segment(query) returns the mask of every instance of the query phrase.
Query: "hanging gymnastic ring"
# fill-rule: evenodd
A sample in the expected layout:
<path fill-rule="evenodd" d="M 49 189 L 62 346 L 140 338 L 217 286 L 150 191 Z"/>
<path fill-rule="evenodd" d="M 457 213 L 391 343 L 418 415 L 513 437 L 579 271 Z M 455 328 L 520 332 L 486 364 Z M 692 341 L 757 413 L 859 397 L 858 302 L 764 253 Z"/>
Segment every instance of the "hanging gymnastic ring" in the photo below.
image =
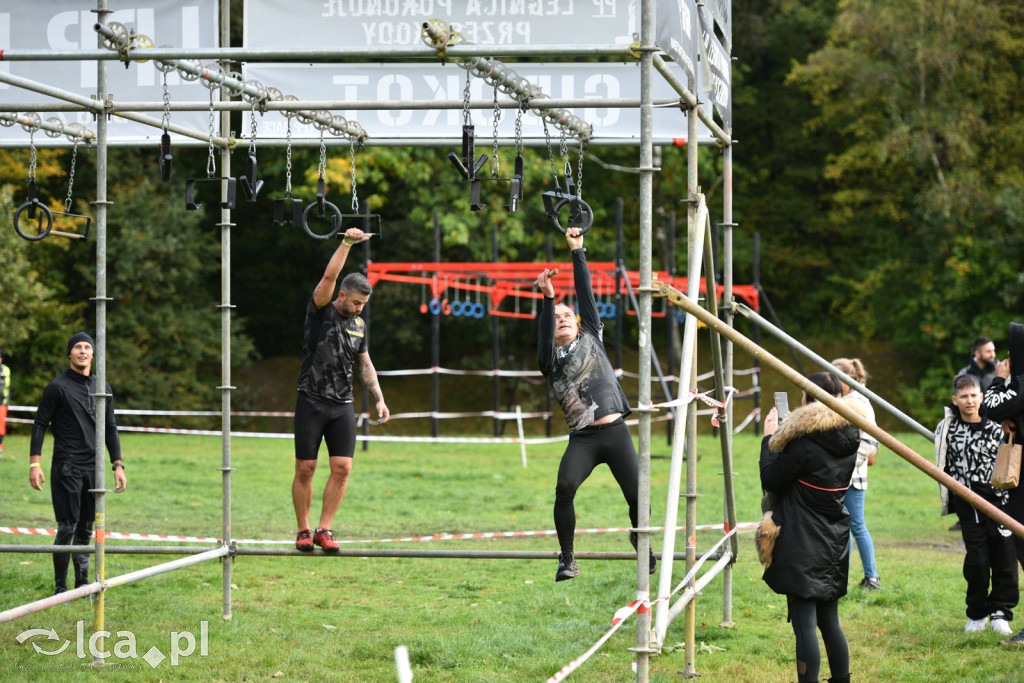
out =
<path fill-rule="evenodd" d="M 615 318 L 617 314 L 617 306 L 615 302 L 610 302 L 606 305 L 608 306 L 609 318 Z"/>
<path fill-rule="evenodd" d="M 581 214 L 579 225 L 573 225 L 571 219 L 567 224 L 569 228 L 576 227 L 580 228 L 580 236 L 585 236 L 589 230 L 593 223 L 594 217 L 593 211 L 589 205 L 583 199 L 569 198 L 562 198 L 554 205 L 551 217 L 554 226 L 565 235 L 566 228 L 562 228 L 558 215 L 563 206 L 570 205 L 574 202 L 578 202 L 579 207 Z"/>
<path fill-rule="evenodd" d="M 431 298 L 429 305 L 429 310 L 431 314 L 436 315 L 441 314 L 441 304 L 440 300 L 436 298 Z"/>
<path fill-rule="evenodd" d="M 32 241 L 39 241 L 49 235 L 53 225 L 53 215 L 49 208 L 44 204 L 37 201 L 23 203 L 16 211 L 14 215 L 13 222 L 16 233 L 25 240 Z M 35 235 L 29 235 L 22 231 L 20 227 L 20 214 L 27 209 L 30 210 L 30 216 L 33 209 L 38 209 L 42 211 L 38 219 L 39 232 Z M 47 223 L 45 228 L 42 227 L 42 220 L 45 215 Z"/>
<path fill-rule="evenodd" d="M 451 305 L 446 297 L 445 299 L 442 300 L 441 306 L 441 310 L 444 315 L 451 315 Z"/>
<path fill-rule="evenodd" d="M 307 206 L 302 215 L 302 226 L 308 235 L 316 239 L 324 240 L 333 238 L 340 230 L 342 226 L 341 213 L 337 206 L 330 202 L 324 201 L 325 213 L 331 212 L 333 229 L 327 234 L 318 234 L 312 231 L 308 225 L 308 215 L 313 208 L 317 207 L 318 202 L 314 201 Z"/>
<path fill-rule="evenodd" d="M 463 302 L 459 300 L 454 300 L 451 305 L 451 315 L 457 317 L 461 317 L 463 314 Z"/>
<path fill-rule="evenodd" d="M 486 309 L 483 303 L 477 302 L 472 305 L 474 309 L 472 315 L 475 319 L 480 319 L 484 317 L 486 313 Z"/>

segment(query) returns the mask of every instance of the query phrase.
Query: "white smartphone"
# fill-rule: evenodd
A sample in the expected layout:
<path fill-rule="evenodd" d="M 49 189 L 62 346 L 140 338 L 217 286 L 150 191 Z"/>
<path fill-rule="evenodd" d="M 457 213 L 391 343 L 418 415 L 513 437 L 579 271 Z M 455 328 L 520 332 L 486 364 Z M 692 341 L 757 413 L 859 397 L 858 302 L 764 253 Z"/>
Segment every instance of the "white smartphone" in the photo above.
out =
<path fill-rule="evenodd" d="M 788 394 L 785 392 L 775 392 L 775 404 L 780 424 L 789 413 L 788 398 Z"/>

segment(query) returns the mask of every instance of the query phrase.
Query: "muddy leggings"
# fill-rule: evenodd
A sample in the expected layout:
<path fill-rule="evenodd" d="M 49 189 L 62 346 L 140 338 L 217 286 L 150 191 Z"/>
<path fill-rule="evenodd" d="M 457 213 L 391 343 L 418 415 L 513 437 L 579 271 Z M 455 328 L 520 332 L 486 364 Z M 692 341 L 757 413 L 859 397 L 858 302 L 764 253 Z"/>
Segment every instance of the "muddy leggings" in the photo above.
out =
<path fill-rule="evenodd" d="M 796 654 L 799 682 L 804 683 L 818 681 L 821 661 L 816 629 L 821 632 L 829 663 L 831 678 L 843 678 L 849 674 L 849 652 L 847 642 L 838 619 L 838 600 L 823 602 L 788 597 L 789 614 L 796 639 Z"/>

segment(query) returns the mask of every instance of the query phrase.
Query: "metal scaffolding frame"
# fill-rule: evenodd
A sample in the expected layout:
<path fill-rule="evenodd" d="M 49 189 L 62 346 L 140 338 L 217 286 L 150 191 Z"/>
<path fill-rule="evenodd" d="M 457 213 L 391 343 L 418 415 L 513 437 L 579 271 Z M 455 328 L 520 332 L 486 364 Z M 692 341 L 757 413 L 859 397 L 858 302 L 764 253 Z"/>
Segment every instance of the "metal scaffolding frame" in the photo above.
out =
<path fill-rule="evenodd" d="M 640 43 L 624 47 L 564 46 L 560 49 L 446 43 L 444 29 L 430 20 L 423 25 L 439 58 L 456 60 L 470 73 L 501 89 L 510 98 L 497 104 L 504 109 L 527 105 L 534 113 L 583 142 L 590 142 L 591 126 L 565 110 L 582 104 L 640 108 L 639 211 L 639 456 L 640 476 L 636 597 L 649 602 L 650 492 L 651 406 L 652 296 L 665 294 L 652 282 L 653 202 L 654 154 L 652 110 L 663 105 L 682 108 L 688 119 L 687 185 L 690 287 L 697 287 L 702 263 L 712 283 L 710 220 L 698 183 L 698 119 L 708 127 L 723 152 L 724 304 L 724 326 L 732 328 L 732 141 L 729 129 L 719 125 L 658 54 L 654 39 L 654 0 L 642 0 Z M 2 104 L 0 123 L 14 124 L 22 111 L 88 111 L 96 115 L 96 297 L 96 375 L 99 388 L 106 383 L 107 251 L 107 120 L 112 114 L 220 147 L 222 176 L 231 176 L 231 149 L 248 140 L 230 137 L 229 112 L 254 109 L 297 113 L 322 130 L 347 138 L 331 144 L 375 143 L 359 125 L 322 112 L 331 109 L 461 108 L 466 102 L 304 102 L 281 95 L 280 91 L 230 75 L 229 61 L 292 61 L 335 62 L 368 58 L 402 60 L 430 58 L 424 48 L 251 49 L 247 48 L 145 48 L 135 42 L 134 35 L 106 25 L 107 0 L 97 0 L 97 50 L 6 50 L 4 61 L 96 60 L 97 94 L 94 100 L 46 84 L 0 72 L 0 82 L 62 100 L 61 105 Z M 235 554 L 288 555 L 297 553 L 272 549 L 238 549 L 231 538 L 231 404 L 230 339 L 231 320 L 230 259 L 231 210 L 222 208 L 220 217 L 222 265 L 221 309 L 222 321 L 222 460 L 223 542 L 216 549 L 105 548 L 105 423 L 96 420 L 96 530 L 94 546 L 96 582 L 75 591 L 0 613 L 0 622 L 70 599 L 96 593 L 94 631 L 104 631 L 103 595 L 107 588 L 213 558 L 229 558 L 223 562 L 223 619 L 231 619 L 231 560 Z M 717 554 L 697 554 L 694 530 L 696 523 L 696 411 L 681 407 L 687 419 L 676 419 L 666 528 L 675 529 L 679 497 L 685 497 L 688 540 L 684 555 L 689 573 L 686 595 L 673 608 L 660 599 L 656 630 L 652 630 L 650 609 L 637 611 L 637 681 L 648 681 L 651 656 L 659 654 L 669 621 L 686 608 L 686 673 L 693 673 L 696 591 L 721 571 L 724 576 L 723 623 L 732 623 L 731 571 L 737 555 L 736 520 L 732 492 L 731 396 L 727 391 L 733 372 L 731 336 L 723 343 L 713 327 L 712 348 L 718 398 L 727 404 L 720 431 L 725 479 L 725 523 L 729 548 Z M 219 94 L 219 102 L 179 102 L 170 109 L 221 111 L 219 136 L 174 125 L 135 112 L 165 110 L 164 103 L 114 102 L 107 91 L 107 66 L 115 59 L 126 63 L 155 59 L 165 68 L 187 71 Z M 617 56 L 640 61 L 640 98 L 552 99 L 502 66 L 494 57 Z M 187 552 L 195 555 L 124 576 L 106 579 L 106 552 Z M 687 308 L 679 390 L 681 398 L 696 384 L 696 316 Z M 348 551 L 373 556 L 494 557 L 551 558 L 551 552 L 465 554 L 474 551 L 391 551 Z M 670 597 L 675 534 L 666 531 L 658 598 Z M 680 95 L 679 99 L 653 99 L 655 71 Z M 220 1 L 221 44 L 229 44 L 230 2 Z M 701 562 L 713 558 L 717 564 L 698 581 L 693 577 Z M 17 552 L 71 552 L 69 547 L 39 546 Z M 404 146 L 437 146 L 449 140 L 404 140 Z M 221 59 L 220 71 L 209 71 L 194 59 Z M 472 101 L 470 109 L 492 109 L 494 101 Z M 686 493 L 679 493 L 685 445 Z M 636 140 L 598 140 L 593 143 L 636 145 Z M 97 414 L 102 414 L 108 395 L 97 394 Z M 580 553 L 616 559 L 623 553 Z M 227 198 L 227 183 L 222 183 L 222 206 Z M 708 301 L 717 322 L 716 301 Z M 225 99 L 240 94 L 242 103 Z"/>

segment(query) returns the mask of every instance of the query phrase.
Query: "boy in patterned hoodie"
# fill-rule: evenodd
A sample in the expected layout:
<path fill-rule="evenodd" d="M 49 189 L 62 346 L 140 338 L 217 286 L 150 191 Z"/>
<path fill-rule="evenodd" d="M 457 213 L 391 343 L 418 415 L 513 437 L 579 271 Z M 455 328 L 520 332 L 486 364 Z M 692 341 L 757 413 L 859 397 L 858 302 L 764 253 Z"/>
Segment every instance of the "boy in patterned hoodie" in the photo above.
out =
<path fill-rule="evenodd" d="M 955 512 L 959 519 L 966 552 L 963 565 L 963 574 L 967 582 L 966 600 L 968 621 L 965 627 L 966 632 L 982 632 L 988 626 L 999 635 L 1011 635 L 1012 608 L 1016 606 L 1019 596 L 1016 561 L 1010 531 L 978 511 L 940 485 L 940 498 L 943 516 Z M 1009 498 L 1009 492 L 992 487 L 990 481 L 1002 434 L 1001 426 L 983 415 L 981 386 L 977 376 L 961 375 L 954 378 L 952 406 L 946 406 L 944 419 L 936 429 L 936 466 L 988 501 L 999 507 L 1005 507 Z"/>

